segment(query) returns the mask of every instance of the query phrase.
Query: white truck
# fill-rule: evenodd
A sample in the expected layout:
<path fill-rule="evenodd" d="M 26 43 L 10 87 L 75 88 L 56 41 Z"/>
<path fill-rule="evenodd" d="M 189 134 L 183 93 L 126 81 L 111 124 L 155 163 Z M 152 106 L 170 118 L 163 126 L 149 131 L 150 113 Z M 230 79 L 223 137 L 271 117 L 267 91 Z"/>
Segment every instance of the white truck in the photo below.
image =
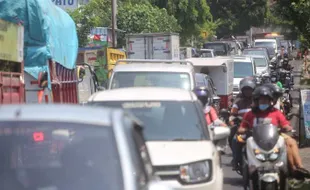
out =
<path fill-rule="evenodd" d="M 127 59 L 157 59 L 176 60 L 180 60 L 180 45 L 179 34 L 175 33 L 147 33 L 143 34 L 130 34 L 126 36 L 127 52 Z"/>

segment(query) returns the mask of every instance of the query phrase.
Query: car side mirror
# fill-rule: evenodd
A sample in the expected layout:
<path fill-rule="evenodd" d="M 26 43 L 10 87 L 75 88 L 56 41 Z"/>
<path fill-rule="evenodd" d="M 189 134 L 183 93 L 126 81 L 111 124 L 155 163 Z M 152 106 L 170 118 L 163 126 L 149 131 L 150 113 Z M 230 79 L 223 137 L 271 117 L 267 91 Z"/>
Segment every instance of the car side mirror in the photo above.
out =
<path fill-rule="evenodd" d="M 77 66 L 77 77 L 80 83 L 81 82 L 82 82 L 86 74 L 86 71 L 84 67 L 82 66 Z"/>
<path fill-rule="evenodd" d="M 213 139 L 215 141 L 222 140 L 226 138 L 230 135 L 230 128 L 226 127 L 216 126 L 215 128 L 214 126 L 213 133 L 214 134 Z"/>

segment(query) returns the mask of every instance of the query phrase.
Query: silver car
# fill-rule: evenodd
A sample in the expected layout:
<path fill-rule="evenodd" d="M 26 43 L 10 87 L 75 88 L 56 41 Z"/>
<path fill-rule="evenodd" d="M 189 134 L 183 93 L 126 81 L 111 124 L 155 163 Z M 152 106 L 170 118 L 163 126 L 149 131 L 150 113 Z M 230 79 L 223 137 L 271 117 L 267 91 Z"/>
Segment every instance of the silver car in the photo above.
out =
<path fill-rule="evenodd" d="M 91 108 L 87 106 L 57 105 L 14 105 L 12 106 L 1 106 L 0 113 L 0 149 L 1 153 L 0 158 L 2 164 L 0 181 L 4 189 L 44 189 L 67 190 L 71 189 L 78 190 L 97 190 L 107 189 L 122 190 L 159 189 L 166 190 L 171 189 L 158 182 L 153 172 L 152 166 L 142 134 L 143 129 L 138 120 L 120 110 L 114 109 L 102 109 Z"/>

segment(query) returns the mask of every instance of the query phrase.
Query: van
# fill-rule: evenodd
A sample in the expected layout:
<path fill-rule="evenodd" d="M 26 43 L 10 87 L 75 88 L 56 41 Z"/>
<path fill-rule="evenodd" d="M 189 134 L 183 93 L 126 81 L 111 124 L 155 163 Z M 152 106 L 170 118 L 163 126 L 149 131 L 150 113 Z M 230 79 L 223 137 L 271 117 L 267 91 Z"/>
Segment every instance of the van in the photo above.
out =
<path fill-rule="evenodd" d="M 257 72 L 255 63 L 252 57 L 242 56 L 237 56 L 239 57 L 234 57 L 234 68 L 233 91 L 233 95 L 234 99 L 238 94 L 239 92 L 239 84 L 242 79 L 246 77 L 255 76 Z"/>
<path fill-rule="evenodd" d="M 254 42 L 254 47 L 266 47 L 268 49 L 269 53 L 272 57 L 276 56 L 277 52 L 278 54 L 278 50 L 279 46 L 278 43 L 276 39 L 256 39 Z"/>

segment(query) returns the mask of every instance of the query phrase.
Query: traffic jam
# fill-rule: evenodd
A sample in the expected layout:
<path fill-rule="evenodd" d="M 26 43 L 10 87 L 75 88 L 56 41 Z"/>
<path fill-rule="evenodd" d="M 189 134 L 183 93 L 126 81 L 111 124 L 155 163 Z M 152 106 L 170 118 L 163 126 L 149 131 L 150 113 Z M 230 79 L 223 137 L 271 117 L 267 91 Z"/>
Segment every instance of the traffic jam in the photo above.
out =
<path fill-rule="evenodd" d="M 262 190 L 289 190 L 288 178 L 305 179 L 310 177 L 310 172 L 303 167 L 296 141 L 291 137 L 295 131 L 288 121 L 293 105 L 290 92 L 294 85 L 293 68 L 289 62 L 295 58 L 291 52 L 295 50 L 294 41 L 285 39 L 280 33 L 263 33 L 253 37 L 252 43 L 234 37 L 218 39 L 204 44 L 201 49 L 187 48 L 180 48 L 180 38 L 178 33 L 152 33 L 127 35 L 127 52 L 111 48 L 101 49 L 87 48 L 79 49 L 75 24 L 68 14 L 47 4 L 23 7 L 28 14 L 22 14 L 14 9 L 20 20 L 10 14 L 0 13 L 0 61 L 0 136 L 1 190 L 97 190 L 101 189 L 130 190 L 136 189 L 163 190 L 183 189 L 189 190 L 224 189 L 224 175 L 222 161 L 222 156 L 232 153 L 230 166 L 242 181 L 241 189 Z M 94 66 L 91 57 L 86 58 L 85 53 L 91 51 L 105 55 L 105 74 L 100 66 Z M 42 21 L 30 18 L 34 16 L 40 18 L 42 12 L 46 13 Z M 64 25 L 70 36 L 61 35 Z M 27 23 L 26 28 L 22 23 Z"/>

